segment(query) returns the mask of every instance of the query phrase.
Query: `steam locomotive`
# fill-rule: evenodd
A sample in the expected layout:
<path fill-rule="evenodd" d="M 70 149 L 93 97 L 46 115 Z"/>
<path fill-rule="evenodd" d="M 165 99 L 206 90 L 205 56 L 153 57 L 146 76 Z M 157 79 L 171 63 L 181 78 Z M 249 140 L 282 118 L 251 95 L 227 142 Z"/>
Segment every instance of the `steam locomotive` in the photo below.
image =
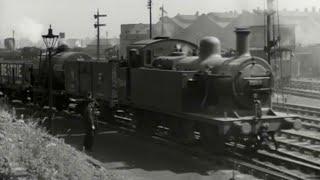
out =
<path fill-rule="evenodd" d="M 274 77 L 270 65 L 263 59 L 250 55 L 248 47 L 248 38 L 250 31 L 245 28 L 239 28 L 235 31 L 237 35 L 237 56 L 229 58 L 223 58 L 220 54 L 220 41 L 214 37 L 206 37 L 201 40 L 199 50 L 196 45 L 186 41 L 175 39 L 162 38 L 140 41 L 128 46 L 128 61 L 119 64 L 117 60 L 108 62 L 94 61 L 86 62 L 70 61 L 65 65 L 66 92 L 75 99 L 84 97 L 86 93 L 90 92 L 100 105 L 102 120 L 113 121 L 113 114 L 116 109 L 130 110 L 133 114 L 132 119 L 138 132 L 150 135 L 155 133 L 157 128 L 166 126 L 172 136 L 184 143 L 195 142 L 196 132 L 200 133 L 200 139 L 204 146 L 214 151 L 222 151 L 227 141 L 239 142 L 255 149 L 259 149 L 266 143 L 274 142 L 274 136 L 276 132 L 282 129 L 300 128 L 301 124 L 297 117 L 277 114 L 271 109 L 271 97 Z"/>
<path fill-rule="evenodd" d="M 220 41 L 214 37 L 205 37 L 200 42 L 200 47 L 190 42 L 178 39 L 160 38 L 140 41 L 128 46 L 128 59 L 122 62 L 117 59 L 108 61 L 94 60 L 85 54 L 73 52 L 63 52 L 55 54 L 53 59 L 55 99 L 59 102 L 55 106 L 71 103 L 68 99 L 79 106 L 85 101 L 88 94 L 94 98 L 100 113 L 100 119 L 111 123 L 115 122 L 115 113 L 123 112 L 122 116 L 128 116 L 138 132 L 149 135 L 154 134 L 159 127 L 167 127 L 171 135 L 181 142 L 186 143 L 194 142 L 197 137 L 195 134 L 200 134 L 200 140 L 204 146 L 214 151 L 224 151 L 226 142 L 239 142 L 255 149 L 259 149 L 265 144 L 274 142 L 274 134 L 282 129 L 299 129 L 301 124 L 297 117 L 274 113 L 271 107 L 271 99 L 274 77 L 269 64 L 264 59 L 249 55 L 248 37 L 250 32 L 247 28 L 239 28 L 235 30 L 237 34 L 237 55 L 230 58 L 225 58 L 220 55 L 221 48 Z M 33 97 L 32 102 L 37 103 L 46 99 L 48 64 L 46 58 L 33 63 L 18 76 L 12 77 L 22 77 L 22 82 L 26 82 Z M 1 86 L 8 87 L 8 81 L 0 81 Z M 14 72 L 4 68 L 6 73 Z M 5 63 L 0 61 L 0 66 Z M 35 94 L 39 94 L 35 99 Z"/>

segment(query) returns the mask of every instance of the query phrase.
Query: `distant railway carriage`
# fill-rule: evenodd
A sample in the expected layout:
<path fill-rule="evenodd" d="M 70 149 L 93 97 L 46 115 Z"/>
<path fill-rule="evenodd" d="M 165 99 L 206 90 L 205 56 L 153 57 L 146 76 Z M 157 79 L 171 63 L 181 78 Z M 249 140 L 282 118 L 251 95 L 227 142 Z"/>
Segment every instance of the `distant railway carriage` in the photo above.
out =
<path fill-rule="evenodd" d="M 30 89 L 32 85 L 33 78 L 32 74 L 33 68 L 32 70 L 33 65 L 32 61 L 24 61 L 20 60 L 16 61 L 10 60 L 1 60 L 0 63 L 0 80 L 1 90 L 5 93 L 10 96 L 18 96 L 21 98 L 25 95 L 26 91 Z"/>
<path fill-rule="evenodd" d="M 85 97 L 88 92 L 92 92 L 93 96 L 98 99 L 109 101 L 108 97 L 111 97 L 112 74 L 112 63 L 104 61 L 69 61 L 65 63 L 65 85 L 67 93 L 79 97 Z"/>
<path fill-rule="evenodd" d="M 22 101 L 27 101 L 27 97 L 32 99 L 37 102 L 43 105 L 47 104 L 48 98 L 48 71 L 49 73 L 48 64 L 48 60 L 47 56 L 44 52 L 38 59 L 30 58 L 31 59 L 11 60 L 13 59 L 5 60 L 0 60 L 0 81 L 1 91 L 5 93 L 10 98 L 16 98 L 24 100 Z M 64 64 L 69 61 L 77 60 L 88 61 L 92 58 L 86 54 L 78 52 L 60 52 L 58 53 L 54 53 L 52 58 L 53 78 L 53 88 L 54 100 L 55 106 L 59 107 L 64 106 L 68 102 L 65 96 L 65 91 Z M 56 104 L 60 104 L 59 106 Z"/>

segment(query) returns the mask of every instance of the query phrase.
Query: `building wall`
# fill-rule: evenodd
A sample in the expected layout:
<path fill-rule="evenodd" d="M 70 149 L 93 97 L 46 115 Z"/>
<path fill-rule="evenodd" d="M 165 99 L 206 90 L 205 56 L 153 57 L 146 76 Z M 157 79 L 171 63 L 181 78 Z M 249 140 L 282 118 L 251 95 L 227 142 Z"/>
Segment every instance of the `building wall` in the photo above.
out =
<path fill-rule="evenodd" d="M 296 42 L 295 41 L 295 26 L 293 25 L 280 25 L 279 30 L 280 28 L 281 42 L 281 46 L 284 47 L 294 47 Z M 251 47 L 260 48 L 264 48 L 265 44 L 264 40 L 266 37 L 266 31 L 264 26 L 254 26 L 250 27 L 251 32 L 250 45 Z M 274 36 L 276 40 L 278 36 L 279 35 L 278 30 L 278 26 L 276 26 L 275 33 L 275 34 L 271 36 Z"/>
<path fill-rule="evenodd" d="M 126 58 L 126 50 L 128 45 L 141 40 L 148 39 L 149 37 L 148 31 L 149 29 L 149 25 L 147 24 L 123 24 L 121 25 L 120 44 L 120 57 L 125 58 Z"/>
<path fill-rule="evenodd" d="M 147 39 L 149 38 L 147 34 L 129 34 L 124 36 L 120 36 L 120 57 L 126 58 L 127 54 L 127 46 L 135 42 L 142 40 Z"/>

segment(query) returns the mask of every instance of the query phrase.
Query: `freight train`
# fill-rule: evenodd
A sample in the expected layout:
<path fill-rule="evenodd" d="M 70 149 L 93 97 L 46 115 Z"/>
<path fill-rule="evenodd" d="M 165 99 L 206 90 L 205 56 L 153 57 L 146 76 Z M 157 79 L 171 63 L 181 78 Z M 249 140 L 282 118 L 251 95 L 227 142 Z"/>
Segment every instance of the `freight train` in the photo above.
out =
<path fill-rule="evenodd" d="M 159 127 L 166 127 L 172 136 L 184 143 L 194 142 L 197 134 L 205 147 L 213 151 L 223 151 L 227 142 L 231 141 L 244 144 L 253 149 L 258 149 L 271 142 L 275 143 L 274 138 L 275 133 L 283 129 L 300 128 L 301 124 L 297 117 L 278 114 L 273 111 L 271 105 L 271 96 L 273 88 L 274 78 L 270 65 L 264 59 L 253 56 L 249 53 L 248 38 L 250 31 L 245 28 L 239 28 L 235 31 L 237 35 L 237 54 L 233 57 L 225 58 L 220 55 L 221 48 L 220 41 L 214 37 L 205 37 L 200 42 L 200 47 L 190 42 L 178 39 L 160 38 L 140 41 L 128 46 L 128 59 L 122 62 L 117 59 L 108 61 L 94 60 L 83 53 L 63 52 L 55 54 L 53 59 L 55 95 L 61 99 L 56 105 L 67 104 L 67 98 L 80 107 L 88 94 L 94 98 L 100 113 L 100 119 L 111 123 L 115 121 L 115 113 L 121 111 L 129 117 L 134 124 L 138 132 L 148 135 L 154 134 Z M 24 80 L 33 78 L 33 82 L 29 81 L 30 90 L 34 94 L 42 91 L 42 96 L 33 99 L 34 103 L 40 102 L 45 96 L 47 84 L 38 82 L 47 82 L 46 74 L 48 70 L 47 61 L 43 59 L 20 72 L 19 76 L 11 76 L 15 73 L 9 73 L 11 79 L 21 76 Z M 0 81 L 3 87 L 9 84 L 5 81 Z M 0 61 L 0 65 L 6 64 Z"/>
<path fill-rule="evenodd" d="M 48 105 L 48 96 L 49 78 L 48 74 L 49 70 L 48 57 L 48 53 L 41 53 L 41 49 L 31 48 L 19 50 L 16 54 L 20 54 L 19 58 L 13 58 L 11 55 L 10 58 L 0 59 L 0 91 L 10 99 L 19 99 L 26 103 L 27 102 L 35 102 L 41 106 Z M 63 46 L 59 46 L 52 55 L 53 84 L 54 105 L 58 110 L 68 106 L 68 98 L 65 94 L 64 66 L 65 62 L 74 60 L 85 61 L 89 61 L 93 59 L 90 56 L 84 53 L 78 52 L 70 52 Z M 37 58 L 35 58 L 35 54 L 37 54 Z M 27 54 L 22 52 L 27 51 Z"/>

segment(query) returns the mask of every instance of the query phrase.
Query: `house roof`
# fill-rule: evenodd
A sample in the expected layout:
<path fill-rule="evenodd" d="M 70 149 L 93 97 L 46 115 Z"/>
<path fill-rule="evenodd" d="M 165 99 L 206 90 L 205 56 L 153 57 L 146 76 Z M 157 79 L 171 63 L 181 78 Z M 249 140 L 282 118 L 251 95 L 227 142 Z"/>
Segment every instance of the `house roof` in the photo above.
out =
<path fill-rule="evenodd" d="M 230 21 L 238 17 L 240 15 L 236 12 L 230 11 L 232 12 L 213 12 L 206 14 L 209 16 L 215 19 L 217 19 L 221 21 Z"/>
<path fill-rule="evenodd" d="M 223 29 L 222 29 L 220 25 L 219 25 L 206 15 L 201 15 L 194 23 L 185 29 L 178 33 L 174 35 L 174 38 L 182 39 L 190 41 L 197 44 L 201 38 L 202 38 L 205 36 L 214 36 L 219 37 L 221 34 Z"/>
<path fill-rule="evenodd" d="M 174 17 L 170 19 L 179 26 L 184 29 L 185 28 L 186 28 L 194 22 L 198 17 L 197 15 L 181 15 L 179 14 Z"/>

